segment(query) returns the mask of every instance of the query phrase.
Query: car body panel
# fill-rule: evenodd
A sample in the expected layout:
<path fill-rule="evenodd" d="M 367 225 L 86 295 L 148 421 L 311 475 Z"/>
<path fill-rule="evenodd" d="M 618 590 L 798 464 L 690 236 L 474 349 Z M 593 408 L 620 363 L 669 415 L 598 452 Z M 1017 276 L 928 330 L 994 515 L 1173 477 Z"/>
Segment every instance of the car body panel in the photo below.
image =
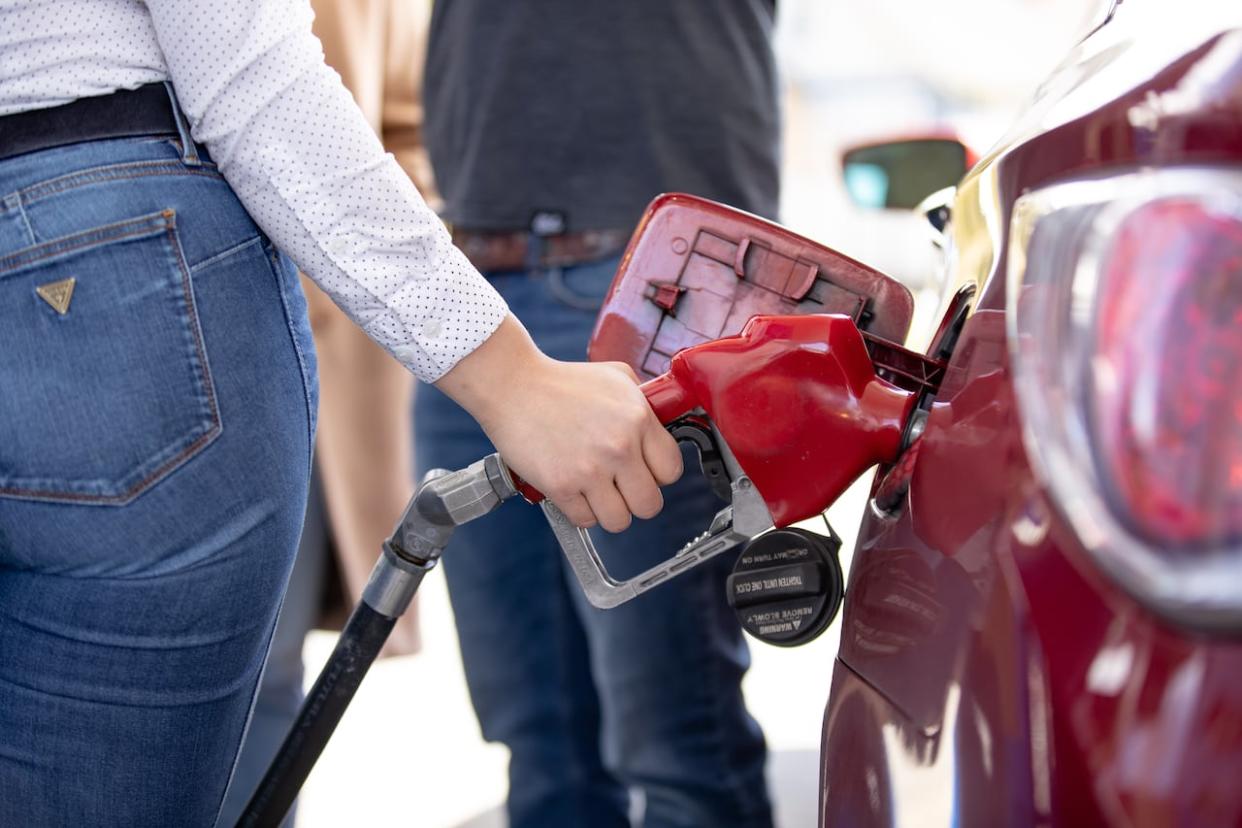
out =
<path fill-rule="evenodd" d="M 1216 3 L 1159 4 L 1150 0 L 1126 0 L 1111 22 L 1082 42 L 1042 88 L 1022 121 L 961 183 L 953 207 L 949 297 L 964 284 L 978 286 L 976 310 L 967 321 L 920 442 L 906 502 L 895 514 L 872 513 L 864 520 L 847 591 L 838 666 L 824 724 L 821 825 L 1236 825 L 1242 816 L 1242 637 L 1191 632 L 1158 618 L 1098 572 L 1041 487 L 1024 448 L 1006 341 L 1006 245 L 1012 204 L 1023 194 L 1057 181 L 1130 169 L 1195 164 L 1242 166 L 1242 8 Z"/>

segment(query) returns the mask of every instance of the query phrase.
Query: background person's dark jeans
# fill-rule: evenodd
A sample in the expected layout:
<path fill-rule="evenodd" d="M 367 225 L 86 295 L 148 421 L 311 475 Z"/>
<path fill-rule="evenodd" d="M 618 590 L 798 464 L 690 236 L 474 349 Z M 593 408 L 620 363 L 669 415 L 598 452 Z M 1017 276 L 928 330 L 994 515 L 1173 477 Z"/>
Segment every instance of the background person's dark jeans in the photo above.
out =
<path fill-rule="evenodd" d="M 457 530 L 443 561 L 459 633 L 468 686 L 486 739 L 506 744 L 511 752 L 508 810 L 511 828 L 606 828 L 629 825 L 627 786 L 645 795 L 645 828 L 769 826 L 772 820 L 764 776 L 766 750 L 760 729 L 744 707 L 740 684 L 750 658 L 737 623 L 726 602 L 725 581 L 733 556 L 727 554 L 617 609 L 601 611 L 588 606 L 538 508 L 512 501 L 495 513 Z M 610 282 L 618 261 L 611 259 L 550 274 L 493 274 L 493 282 L 545 352 L 559 359 L 583 359 L 598 304 Z M 721 505 L 698 474 L 696 461 L 689 457 L 683 481 L 665 490 L 666 508 L 656 520 L 638 521 L 623 535 L 593 534 L 611 572 L 626 578 L 670 555 L 704 528 Z M 421 472 L 434 467 L 461 468 L 493 450 L 471 417 L 432 387 L 421 386 L 415 405 L 416 458 Z"/>

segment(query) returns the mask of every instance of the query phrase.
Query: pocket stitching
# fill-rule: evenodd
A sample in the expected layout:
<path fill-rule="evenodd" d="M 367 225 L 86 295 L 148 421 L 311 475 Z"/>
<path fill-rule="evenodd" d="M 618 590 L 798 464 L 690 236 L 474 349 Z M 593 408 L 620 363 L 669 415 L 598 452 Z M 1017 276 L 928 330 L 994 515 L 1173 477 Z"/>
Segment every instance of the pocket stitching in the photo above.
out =
<path fill-rule="evenodd" d="M 201 435 L 121 493 L 101 495 L 50 489 L 43 490 L 0 484 L 0 494 L 56 502 L 76 502 L 113 505 L 123 505 L 132 501 L 173 470 L 196 455 L 222 433 L 223 427 L 217 402 L 213 378 L 208 362 L 188 267 L 175 232 L 175 210 L 167 209 L 157 214 L 124 221 L 86 231 L 74 236 L 96 236 L 107 231 L 145 223 L 152 225 L 149 233 L 141 229 L 112 236 L 104 235 L 99 243 L 109 243 L 133 237 L 154 236 L 164 231 L 181 277 L 182 292 L 188 313 L 188 321 L 199 367 L 196 372 L 208 404 L 210 425 Z M 74 252 L 88 245 L 80 244 L 60 252 Z M 30 261 L 40 262 L 54 257 L 55 252 Z M 70 236 L 44 244 L 55 245 L 75 237 Z M 6 272 L 0 267 L 0 275 Z M 20 269 L 23 265 L 10 270 Z"/>
<path fill-rule="evenodd" d="M 29 204 L 91 184 L 133 179 L 155 175 L 197 175 L 223 181 L 223 175 L 212 165 L 205 168 L 186 167 L 178 160 L 158 160 L 127 162 L 122 164 L 108 165 L 81 170 L 34 184 L 19 190 L 24 204 Z"/>
<path fill-rule="evenodd" d="M 200 379 L 203 389 L 206 394 L 211 414 L 212 427 L 196 443 L 204 439 L 211 440 L 222 431 L 222 424 L 215 391 L 213 377 L 211 373 L 192 285 L 191 273 L 178 237 L 176 233 L 176 212 L 168 209 L 168 222 L 166 226 L 166 232 L 170 246 L 174 252 L 178 268 L 181 274 L 182 289 L 186 304 L 194 343 L 198 357 Z M 194 443 L 187 450 L 193 449 Z"/>
<path fill-rule="evenodd" d="M 117 222 L 33 245 L 0 258 L 0 277 L 7 276 L 56 257 L 130 238 L 141 238 L 147 235 L 155 235 L 168 228 L 173 214 L 172 209 L 157 213 Z M 129 228 L 134 228 L 128 232 L 118 232 Z"/>
<path fill-rule="evenodd" d="M 293 330 L 293 321 L 285 291 L 284 277 L 282 273 L 277 249 L 270 245 L 265 257 L 275 280 L 282 306 L 282 310 L 299 365 L 307 411 L 307 418 L 310 434 L 308 442 L 308 467 L 313 464 L 314 446 L 314 435 L 317 413 L 312 402 L 312 378 L 303 348 Z M 294 280 L 298 278 L 295 273 Z"/>

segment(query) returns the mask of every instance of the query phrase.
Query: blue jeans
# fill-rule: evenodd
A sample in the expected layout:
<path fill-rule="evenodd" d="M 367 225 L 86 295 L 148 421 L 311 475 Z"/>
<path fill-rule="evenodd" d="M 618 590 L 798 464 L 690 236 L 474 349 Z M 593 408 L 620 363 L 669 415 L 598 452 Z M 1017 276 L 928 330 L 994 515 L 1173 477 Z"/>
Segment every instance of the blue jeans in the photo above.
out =
<path fill-rule="evenodd" d="M 628 825 L 628 787 L 644 794 L 646 828 L 770 826 L 771 815 L 764 777 L 766 751 L 760 728 L 745 708 L 740 684 L 750 659 L 737 622 L 726 602 L 725 581 L 734 556 L 724 555 L 616 609 L 601 611 L 588 606 L 538 508 L 511 501 L 492 514 L 457 530 L 443 558 L 469 689 L 485 738 L 506 744 L 511 752 L 508 809 L 511 828 L 609 828 Z M 545 353 L 563 360 L 583 360 L 596 311 L 618 263 L 614 259 L 555 271 L 491 274 L 492 281 Z M 602 557 L 613 573 L 626 578 L 668 556 L 707 525 L 720 506 L 688 458 L 684 479 L 665 491 L 666 508 L 655 520 L 637 521 L 624 534 L 593 533 Z M 416 458 L 421 468 L 461 468 L 494 450 L 473 420 L 434 387 L 419 387 L 415 407 Z"/>
<path fill-rule="evenodd" d="M 304 696 L 303 687 L 304 674 L 303 645 L 319 617 L 320 601 L 330 562 L 329 527 L 318 474 L 312 473 L 307 509 L 297 553 L 274 632 L 248 731 L 237 757 L 237 764 L 217 822 L 223 828 L 235 825 L 298 716 Z M 296 800 L 281 824 L 281 828 L 295 828 L 297 807 Z"/>
<path fill-rule="evenodd" d="M 260 232 L 209 159 L 185 158 L 175 140 L 140 138 L 77 144 L 0 161 L 0 825 L 210 826 L 214 822 L 243 733 L 300 530 L 308 478 L 316 391 L 312 341 L 296 272 Z"/>

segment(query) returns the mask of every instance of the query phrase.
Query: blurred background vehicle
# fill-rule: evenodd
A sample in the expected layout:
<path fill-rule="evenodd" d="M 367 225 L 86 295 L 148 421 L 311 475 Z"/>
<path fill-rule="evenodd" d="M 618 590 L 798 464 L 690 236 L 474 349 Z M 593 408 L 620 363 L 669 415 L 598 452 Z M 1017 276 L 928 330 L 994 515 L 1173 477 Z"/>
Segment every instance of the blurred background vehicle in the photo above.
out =
<path fill-rule="evenodd" d="M 1242 457 L 1242 66 L 1242 9 L 1205 0 L 1178 5 L 1130 0 L 1103 10 L 1111 18 L 1075 47 L 996 148 L 958 186 L 951 205 L 941 306 L 972 305 L 922 435 L 878 482 L 861 530 L 845 600 L 840 648 L 824 730 L 821 825 L 1013 826 L 1066 825 L 1221 826 L 1242 822 Z"/>

